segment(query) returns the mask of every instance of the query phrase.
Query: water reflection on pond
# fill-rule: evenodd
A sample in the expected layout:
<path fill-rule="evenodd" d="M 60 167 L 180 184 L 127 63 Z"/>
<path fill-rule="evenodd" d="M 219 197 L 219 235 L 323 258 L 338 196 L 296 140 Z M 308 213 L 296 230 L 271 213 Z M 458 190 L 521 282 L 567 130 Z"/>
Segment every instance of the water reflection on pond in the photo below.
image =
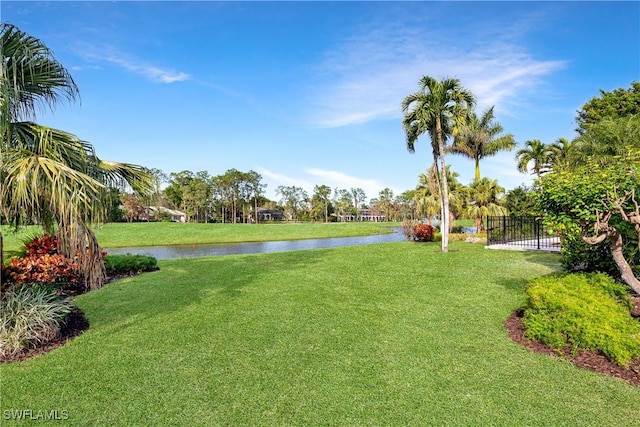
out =
<path fill-rule="evenodd" d="M 154 246 L 104 249 L 110 254 L 137 254 L 150 255 L 158 259 L 171 259 L 189 257 L 216 256 L 239 254 L 248 254 L 303 250 L 321 248 L 329 248 L 362 245 L 378 243 L 394 242 L 406 240 L 400 229 L 394 229 L 393 233 L 368 236 L 312 239 L 281 241 L 254 242 L 210 244 Z"/>

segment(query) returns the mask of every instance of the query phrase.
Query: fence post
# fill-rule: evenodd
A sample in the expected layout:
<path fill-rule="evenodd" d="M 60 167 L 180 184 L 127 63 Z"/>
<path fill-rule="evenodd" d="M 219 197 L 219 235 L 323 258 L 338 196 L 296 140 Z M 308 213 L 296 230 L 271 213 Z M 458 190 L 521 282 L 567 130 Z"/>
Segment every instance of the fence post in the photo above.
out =
<path fill-rule="evenodd" d="M 537 249 L 540 250 L 540 222 L 537 217 L 535 220 L 535 231 L 537 239 Z"/>

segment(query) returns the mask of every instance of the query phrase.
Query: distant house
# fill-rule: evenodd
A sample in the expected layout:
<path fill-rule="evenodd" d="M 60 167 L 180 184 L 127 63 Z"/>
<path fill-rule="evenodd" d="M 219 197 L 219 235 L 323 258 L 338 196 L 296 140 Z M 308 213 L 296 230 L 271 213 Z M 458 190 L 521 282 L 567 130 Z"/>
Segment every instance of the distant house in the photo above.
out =
<path fill-rule="evenodd" d="M 182 223 L 186 222 L 186 214 L 180 211 L 167 208 L 163 207 L 156 207 L 150 206 L 146 208 L 149 214 L 150 219 L 156 219 L 161 220 L 164 215 L 169 215 L 172 222 L 182 222 Z M 156 209 L 158 209 L 158 215 L 156 215 Z"/>
<path fill-rule="evenodd" d="M 370 222 L 382 222 L 386 221 L 385 215 L 376 215 L 372 213 L 369 209 L 360 209 L 358 215 L 337 215 L 338 221 L 343 222 L 353 222 L 357 221 Z"/>
<path fill-rule="evenodd" d="M 275 210 L 259 208 L 258 211 L 258 215 L 259 221 L 282 220 L 286 220 L 285 214 L 281 211 L 279 210 Z"/>

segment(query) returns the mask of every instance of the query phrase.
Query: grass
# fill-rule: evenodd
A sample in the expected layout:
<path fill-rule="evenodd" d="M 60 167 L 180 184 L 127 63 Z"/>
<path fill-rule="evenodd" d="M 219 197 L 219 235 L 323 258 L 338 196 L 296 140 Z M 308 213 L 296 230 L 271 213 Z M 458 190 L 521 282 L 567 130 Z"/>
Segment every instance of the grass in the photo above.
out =
<path fill-rule="evenodd" d="M 244 224 L 207 224 L 160 222 L 156 223 L 139 222 L 141 223 L 108 223 L 96 228 L 95 233 L 101 246 L 108 248 L 161 245 L 223 243 L 252 242 L 337 237 L 348 237 L 387 233 L 392 231 L 391 227 L 398 223 L 373 223 L 369 222 L 351 223 L 298 223 Z M 6 226 L 0 228 L 3 234 L 5 250 L 10 251 L 18 249 L 22 244 L 22 239 L 26 236 L 31 236 L 40 230 L 36 227 L 31 227 L 21 230 L 17 234 L 12 232 Z"/>
<path fill-rule="evenodd" d="M 484 250 L 482 246 L 452 241 L 450 254 L 439 253 L 439 245 L 400 242 L 354 247 L 265 254 L 159 261 L 162 270 L 119 281 L 75 299 L 90 319 L 91 329 L 61 348 L 28 361 L 0 366 L 2 393 L 0 412 L 23 409 L 68 411 L 67 425 L 183 426 L 237 425 L 294 426 L 325 425 L 492 425 L 499 426 L 529 425 L 640 426 L 640 389 L 616 379 L 574 367 L 570 363 L 523 349 L 509 339 L 502 323 L 512 310 L 525 302 L 525 281 L 559 269 L 558 255 Z"/>

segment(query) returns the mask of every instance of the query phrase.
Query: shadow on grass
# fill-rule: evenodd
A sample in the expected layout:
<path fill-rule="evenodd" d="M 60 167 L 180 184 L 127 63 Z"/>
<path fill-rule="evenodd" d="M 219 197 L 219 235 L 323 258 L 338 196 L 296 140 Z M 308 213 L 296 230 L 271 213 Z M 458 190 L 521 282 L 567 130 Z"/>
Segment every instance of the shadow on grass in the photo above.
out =
<path fill-rule="evenodd" d="M 264 276 L 271 276 L 273 272 L 303 269 L 323 261 L 327 249 L 312 250 L 266 254 L 236 255 L 220 257 L 186 258 L 182 259 L 159 261 L 160 270 L 111 282 L 100 290 L 90 292 L 77 298 L 78 305 L 86 314 L 92 327 L 109 327 L 113 332 L 135 326 L 142 319 L 147 319 L 185 309 L 188 305 L 196 305 L 213 294 L 230 300 L 241 298 L 246 295 L 246 289 L 257 282 Z"/>

